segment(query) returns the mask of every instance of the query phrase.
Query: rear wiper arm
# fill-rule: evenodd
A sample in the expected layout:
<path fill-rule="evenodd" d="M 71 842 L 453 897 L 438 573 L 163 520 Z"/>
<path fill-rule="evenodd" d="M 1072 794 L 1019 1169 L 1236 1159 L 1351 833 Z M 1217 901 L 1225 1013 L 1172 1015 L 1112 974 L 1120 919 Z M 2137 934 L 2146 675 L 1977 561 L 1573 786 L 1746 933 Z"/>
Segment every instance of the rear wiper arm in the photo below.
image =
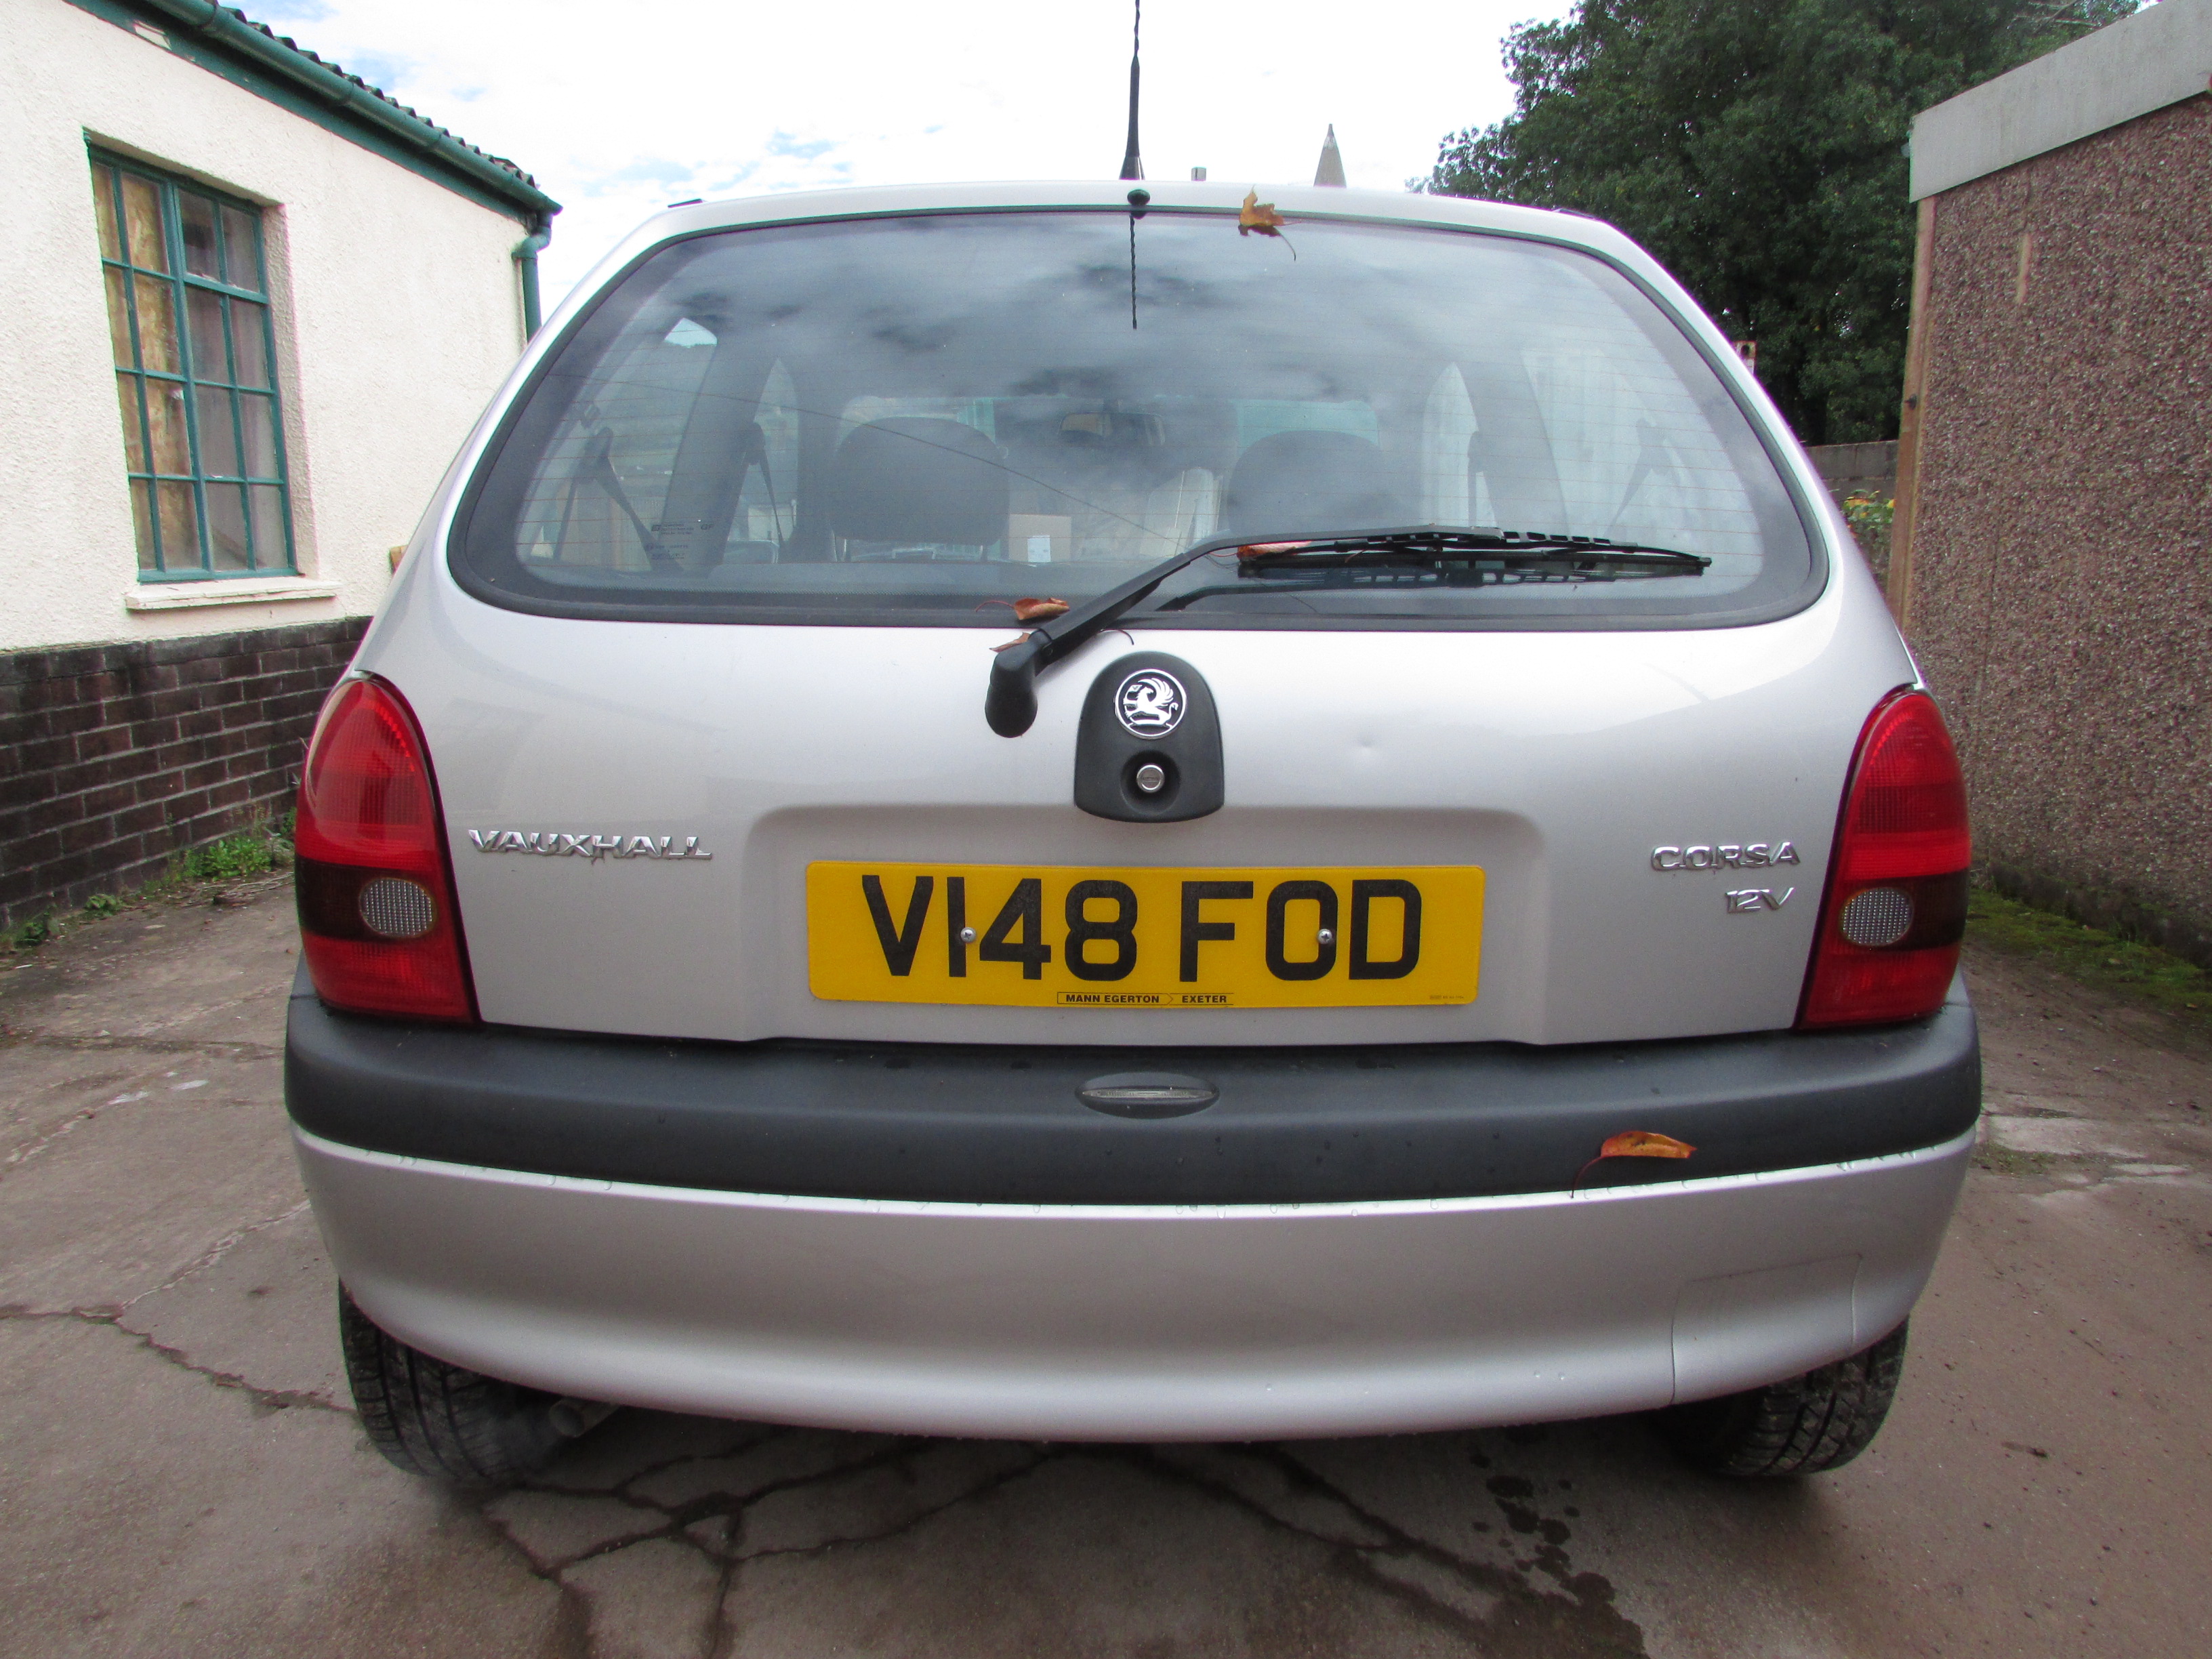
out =
<path fill-rule="evenodd" d="M 1431 562 L 1439 559 L 1467 559 L 1484 562 L 1565 563 L 1581 574 L 1601 576 L 1612 569 L 1637 569 L 1642 574 L 1699 574 L 1712 562 L 1703 556 L 1602 538 L 1486 529 L 1468 530 L 1417 526 L 1257 541 L 1246 535 L 1217 537 L 1200 543 L 1120 586 L 1033 628 L 1021 641 L 1000 651 L 992 667 L 984 708 L 988 724 L 1002 737 L 1017 737 L 1028 731 L 1036 714 L 1036 679 L 1043 669 L 1064 658 L 1152 593 L 1166 579 L 1207 556 L 1235 549 L 1244 571 L 1292 567 L 1331 568 L 1375 556 Z"/>
<path fill-rule="evenodd" d="M 1166 560 L 1127 582 L 1036 626 L 1019 641 L 1000 651 L 994 658 L 987 690 L 985 713 L 989 727 L 1001 737 L 1016 738 L 1029 730 L 1037 713 L 1036 679 L 1042 670 L 1066 657 L 1152 592 L 1167 578 L 1209 555 L 1239 547 L 1247 538 L 1231 535 L 1207 539 Z"/>

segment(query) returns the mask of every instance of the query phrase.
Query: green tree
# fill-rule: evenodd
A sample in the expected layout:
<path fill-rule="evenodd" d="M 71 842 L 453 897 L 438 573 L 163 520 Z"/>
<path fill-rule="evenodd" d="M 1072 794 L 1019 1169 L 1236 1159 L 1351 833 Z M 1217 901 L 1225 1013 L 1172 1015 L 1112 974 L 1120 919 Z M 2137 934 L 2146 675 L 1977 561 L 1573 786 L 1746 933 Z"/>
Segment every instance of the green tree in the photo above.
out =
<path fill-rule="evenodd" d="M 1565 20 L 1522 24 L 1506 37 L 1504 61 L 1517 91 L 1515 113 L 1494 125 L 1446 137 L 1426 189 L 1435 192 L 1577 210 L 1612 222 L 1643 243 L 1683 282 L 1733 337 L 1757 341 L 1759 374 L 1805 442 L 1855 441 L 1896 435 L 1914 233 L 1904 146 L 1917 112 L 2135 9 L 2136 0 L 1584 0 Z"/>

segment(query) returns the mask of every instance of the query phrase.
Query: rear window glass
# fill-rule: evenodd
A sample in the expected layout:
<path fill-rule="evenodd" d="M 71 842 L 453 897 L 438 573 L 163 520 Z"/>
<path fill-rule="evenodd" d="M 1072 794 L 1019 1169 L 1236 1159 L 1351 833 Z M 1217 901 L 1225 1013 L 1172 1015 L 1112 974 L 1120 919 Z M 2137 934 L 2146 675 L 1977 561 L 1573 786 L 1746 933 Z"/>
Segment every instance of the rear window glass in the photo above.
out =
<path fill-rule="evenodd" d="M 466 502 L 455 567 L 471 589 L 498 602 L 567 614 L 1004 627 L 1014 597 L 1088 598 L 1200 541 L 1436 525 L 1636 541 L 1710 558 L 1702 575 L 1613 581 L 1341 571 L 1325 582 L 1248 580 L 1231 550 L 1179 573 L 1128 620 L 1195 625 L 1666 626 L 1747 619 L 1798 603 L 1816 574 L 1803 523 L 1744 414 L 1678 327 L 1626 276 L 1587 254 L 1498 235 L 1353 222 L 1294 223 L 1285 241 L 1239 235 L 1233 216 L 1159 210 L 958 213 L 731 230 L 673 243 L 636 265 L 566 338 L 507 423 Z"/>

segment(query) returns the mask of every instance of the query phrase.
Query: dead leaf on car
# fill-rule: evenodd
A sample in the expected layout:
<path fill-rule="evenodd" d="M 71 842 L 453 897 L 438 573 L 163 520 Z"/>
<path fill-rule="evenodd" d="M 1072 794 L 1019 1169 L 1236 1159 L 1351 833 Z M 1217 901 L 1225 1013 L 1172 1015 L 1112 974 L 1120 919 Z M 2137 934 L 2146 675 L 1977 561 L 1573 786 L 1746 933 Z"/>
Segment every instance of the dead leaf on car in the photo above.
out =
<path fill-rule="evenodd" d="M 1239 559 L 1249 559 L 1273 556 L 1294 552 L 1311 544 L 1304 542 L 1284 542 L 1241 545 L 1237 550 Z"/>
<path fill-rule="evenodd" d="M 1240 237 L 1255 233 L 1264 236 L 1283 240 L 1292 254 L 1294 260 L 1297 258 L 1295 248 L 1281 228 L 1287 222 L 1271 203 L 1259 203 L 1255 190 L 1249 192 L 1241 208 L 1238 228 Z"/>
<path fill-rule="evenodd" d="M 1026 631 L 1013 639 L 991 647 L 994 654 L 1011 649 L 1030 640 L 1032 635 Z"/>
<path fill-rule="evenodd" d="M 1048 620 L 1064 614 L 1071 608 L 1069 602 L 1057 598 L 1024 596 L 1012 600 L 992 599 L 982 601 L 975 608 L 979 611 L 994 607 L 1002 607 L 1012 610 L 1018 620 L 1025 623 Z"/>
<path fill-rule="evenodd" d="M 1577 1188 L 1583 1176 L 1597 1163 L 1613 1158 L 1632 1158 L 1686 1159 L 1698 1150 L 1690 1144 L 1659 1132 L 1632 1130 L 1617 1133 L 1602 1141 L 1599 1152 L 1579 1170 L 1573 1183 Z"/>

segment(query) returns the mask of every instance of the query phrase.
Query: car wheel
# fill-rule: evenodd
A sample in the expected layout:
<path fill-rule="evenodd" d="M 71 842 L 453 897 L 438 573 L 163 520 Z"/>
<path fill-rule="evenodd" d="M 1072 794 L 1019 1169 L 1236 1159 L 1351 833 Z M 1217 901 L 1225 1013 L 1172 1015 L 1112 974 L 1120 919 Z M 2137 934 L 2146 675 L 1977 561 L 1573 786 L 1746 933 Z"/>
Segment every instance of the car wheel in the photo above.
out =
<path fill-rule="evenodd" d="M 482 1375 L 420 1352 L 383 1331 L 362 1312 L 342 1285 L 339 1292 L 339 1317 L 345 1366 L 361 1422 L 374 1449 L 400 1469 L 472 1490 L 492 1490 L 512 1485 L 541 1467 L 562 1445 L 603 1419 L 613 1408 L 571 1400 Z"/>
<path fill-rule="evenodd" d="M 1737 1478 L 1771 1478 L 1808 1474 L 1839 1468 L 1863 1451 L 1882 1424 L 1897 1389 L 1906 1343 L 1906 1326 L 1903 1325 L 1864 1350 L 1796 1377 L 1722 1398 L 1673 1407 L 1656 1415 L 1660 1431 L 1686 1460 L 1709 1471 Z"/>

